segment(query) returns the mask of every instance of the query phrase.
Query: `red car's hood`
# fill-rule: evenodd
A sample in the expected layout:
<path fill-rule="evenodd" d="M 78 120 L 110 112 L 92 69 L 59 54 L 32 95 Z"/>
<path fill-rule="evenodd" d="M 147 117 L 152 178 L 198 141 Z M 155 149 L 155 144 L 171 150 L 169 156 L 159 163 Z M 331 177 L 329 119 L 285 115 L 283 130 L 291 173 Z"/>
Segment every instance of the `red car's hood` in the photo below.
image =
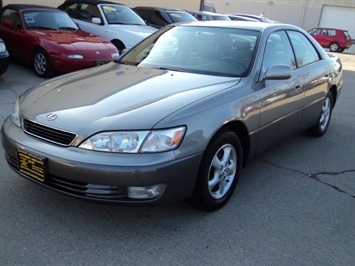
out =
<path fill-rule="evenodd" d="M 47 31 L 49 30 L 37 30 L 33 31 L 29 31 L 31 35 L 35 35 L 38 38 L 44 38 L 47 40 L 55 42 L 61 44 L 73 44 L 76 48 L 81 49 L 85 44 L 84 42 L 96 43 L 100 44 L 105 43 L 110 43 L 110 42 L 103 39 L 102 38 L 87 32 L 81 31 L 59 30 Z M 85 48 L 87 48 L 86 45 Z"/>

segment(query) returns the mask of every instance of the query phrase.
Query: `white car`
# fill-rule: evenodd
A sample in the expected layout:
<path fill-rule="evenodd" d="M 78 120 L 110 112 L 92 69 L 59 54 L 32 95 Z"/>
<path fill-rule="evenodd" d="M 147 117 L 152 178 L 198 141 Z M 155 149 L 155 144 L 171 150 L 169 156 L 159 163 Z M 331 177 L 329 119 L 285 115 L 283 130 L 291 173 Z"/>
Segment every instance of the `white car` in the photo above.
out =
<path fill-rule="evenodd" d="M 79 26 L 83 30 L 102 37 L 112 42 L 117 48 L 120 53 L 124 49 L 129 49 L 146 37 L 156 31 L 157 29 L 146 24 L 143 19 L 128 6 L 107 1 L 85 0 L 67 0 L 62 4 L 58 8 L 67 12 Z"/>

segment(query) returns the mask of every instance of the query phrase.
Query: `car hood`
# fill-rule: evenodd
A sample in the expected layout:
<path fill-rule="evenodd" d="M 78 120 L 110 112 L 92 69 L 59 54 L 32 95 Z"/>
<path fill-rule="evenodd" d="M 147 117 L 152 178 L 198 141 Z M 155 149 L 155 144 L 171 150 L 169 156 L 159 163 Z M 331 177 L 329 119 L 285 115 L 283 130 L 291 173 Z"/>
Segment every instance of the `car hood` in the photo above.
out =
<path fill-rule="evenodd" d="M 20 109 L 21 115 L 28 119 L 57 128 L 85 135 L 89 135 L 98 131 L 119 130 L 151 129 L 160 121 L 174 112 L 203 98 L 239 83 L 240 78 L 212 76 L 155 69 L 142 68 L 112 63 L 102 66 L 70 74 L 60 78 L 49 80 L 26 92 L 20 100 Z M 51 121 L 47 116 L 53 112 L 58 118 Z"/>
<path fill-rule="evenodd" d="M 30 31 L 29 30 L 30 34 L 35 35 L 35 37 L 45 39 L 49 41 L 55 42 L 59 44 L 65 45 L 66 44 L 72 44 L 78 48 L 78 49 L 82 49 L 85 46 L 85 50 L 87 47 L 84 45 L 88 43 L 94 44 L 96 43 L 100 45 L 103 43 L 111 43 L 93 34 L 82 31 L 59 30 L 36 30 L 34 31 Z"/>

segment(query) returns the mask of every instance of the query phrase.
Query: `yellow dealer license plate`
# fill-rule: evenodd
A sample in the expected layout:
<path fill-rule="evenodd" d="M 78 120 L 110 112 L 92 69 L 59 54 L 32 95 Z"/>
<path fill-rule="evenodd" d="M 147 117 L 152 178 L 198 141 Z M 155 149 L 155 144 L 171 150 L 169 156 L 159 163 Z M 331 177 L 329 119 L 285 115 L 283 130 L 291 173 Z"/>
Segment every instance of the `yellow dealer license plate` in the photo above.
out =
<path fill-rule="evenodd" d="M 46 173 L 46 159 L 42 157 L 32 154 L 22 150 L 18 150 L 18 159 L 19 171 L 22 173 L 39 181 L 44 182 Z"/>

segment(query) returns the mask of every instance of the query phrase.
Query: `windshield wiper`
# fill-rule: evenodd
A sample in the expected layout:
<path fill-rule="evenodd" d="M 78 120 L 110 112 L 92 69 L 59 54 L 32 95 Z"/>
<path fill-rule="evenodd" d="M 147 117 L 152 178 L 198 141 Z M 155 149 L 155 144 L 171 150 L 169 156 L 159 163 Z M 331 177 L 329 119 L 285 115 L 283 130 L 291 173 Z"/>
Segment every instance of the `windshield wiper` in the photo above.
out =
<path fill-rule="evenodd" d="M 79 30 L 77 28 L 69 27 L 60 27 L 57 29 L 68 30 Z"/>
<path fill-rule="evenodd" d="M 43 26 L 30 26 L 32 27 L 27 27 L 27 29 L 38 29 L 51 30 L 55 30 L 57 29 Z"/>

